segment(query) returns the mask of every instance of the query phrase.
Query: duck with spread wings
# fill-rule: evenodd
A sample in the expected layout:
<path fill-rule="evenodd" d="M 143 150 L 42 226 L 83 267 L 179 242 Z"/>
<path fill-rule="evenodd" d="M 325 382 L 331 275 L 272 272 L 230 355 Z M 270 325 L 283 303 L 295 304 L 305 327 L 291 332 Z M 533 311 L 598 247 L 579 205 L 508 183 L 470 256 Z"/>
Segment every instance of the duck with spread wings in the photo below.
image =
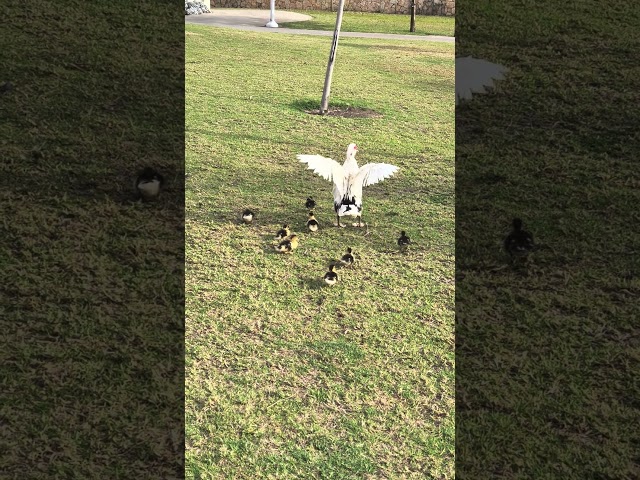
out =
<path fill-rule="evenodd" d="M 297 155 L 299 162 L 307 164 L 308 168 L 325 179 L 333 182 L 334 209 L 336 213 L 337 226 L 344 227 L 339 219 L 344 216 L 358 217 L 358 222 L 352 224 L 359 227 L 363 226 L 362 219 L 362 189 L 367 186 L 372 185 L 392 176 L 399 169 L 395 165 L 383 163 L 370 163 L 359 167 L 355 159 L 358 149 L 355 143 L 350 143 L 347 149 L 346 159 L 343 165 L 332 159 L 317 155 Z"/>

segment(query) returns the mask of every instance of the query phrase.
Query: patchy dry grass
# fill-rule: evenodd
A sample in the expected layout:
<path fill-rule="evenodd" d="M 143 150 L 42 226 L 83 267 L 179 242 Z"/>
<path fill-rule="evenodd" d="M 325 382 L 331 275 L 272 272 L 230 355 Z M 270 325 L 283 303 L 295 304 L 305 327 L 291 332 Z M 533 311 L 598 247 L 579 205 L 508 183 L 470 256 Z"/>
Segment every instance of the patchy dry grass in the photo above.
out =
<path fill-rule="evenodd" d="M 467 4 L 457 19 L 458 52 L 503 64 L 512 69 L 508 78 L 498 86 L 497 95 L 480 96 L 458 110 L 456 120 L 456 241 L 457 281 L 456 299 L 458 460 L 456 474 L 460 479 L 500 478 L 638 478 L 638 466 L 631 461 L 637 448 L 638 349 L 637 324 L 640 290 L 637 224 L 640 199 L 638 187 L 638 98 L 640 69 L 628 61 L 640 46 L 637 30 L 638 14 L 629 1 L 608 6 L 602 17 L 591 14 L 602 5 L 595 0 L 559 10 L 555 2 L 538 2 L 526 10 L 510 4 L 482 1 Z M 507 268 L 500 244 L 513 216 L 520 216 L 544 248 L 532 256 L 529 267 L 520 271 Z"/>
<path fill-rule="evenodd" d="M 340 43 L 330 105 L 372 109 L 383 114 L 377 118 L 322 117 L 304 112 L 320 104 L 330 38 L 255 33 L 188 25 L 187 47 L 186 186 L 187 221 L 186 412 L 187 478 L 308 478 L 345 479 L 453 478 L 454 445 L 453 228 L 453 133 L 453 45 L 346 39 Z M 365 190 L 365 221 L 369 222 L 370 236 L 355 228 L 336 229 L 332 225 L 331 186 L 295 160 L 296 153 L 321 153 L 341 160 L 350 141 L 359 143 L 359 162 L 391 162 L 402 169 L 395 177 Z M 355 268 L 339 270 L 340 282 L 331 289 L 320 282 L 330 259 L 340 256 L 347 246 L 353 246 L 357 256 Z M 276 255 L 271 246 L 276 229 L 287 221 L 301 237 L 300 247 L 293 256 Z M 317 234 L 304 233 L 306 196 L 315 196 L 321 229 Z M 399 230 L 406 229 L 416 244 L 407 255 L 398 254 L 395 243 Z M 239 224 L 239 214 L 246 206 L 255 210 L 257 219 L 249 226 Z"/>

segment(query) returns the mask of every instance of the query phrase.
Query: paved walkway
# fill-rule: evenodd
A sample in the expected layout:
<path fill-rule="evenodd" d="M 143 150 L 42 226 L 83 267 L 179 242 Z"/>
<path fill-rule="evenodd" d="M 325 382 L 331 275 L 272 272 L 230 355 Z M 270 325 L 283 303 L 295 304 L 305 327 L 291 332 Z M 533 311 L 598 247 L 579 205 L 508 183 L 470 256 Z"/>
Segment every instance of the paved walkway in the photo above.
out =
<path fill-rule="evenodd" d="M 185 15 L 185 23 L 233 28 L 243 30 L 290 34 L 328 36 L 333 36 L 333 30 L 329 31 L 293 29 L 284 27 L 272 28 L 264 27 L 269 20 L 270 10 L 248 9 L 212 9 L 212 13 L 196 15 Z M 392 34 L 349 32 L 340 31 L 340 37 L 353 37 L 424 41 L 455 43 L 455 37 L 432 35 L 410 35 Z M 303 14 L 275 9 L 275 19 L 278 24 L 295 21 L 309 21 L 312 17 Z"/>

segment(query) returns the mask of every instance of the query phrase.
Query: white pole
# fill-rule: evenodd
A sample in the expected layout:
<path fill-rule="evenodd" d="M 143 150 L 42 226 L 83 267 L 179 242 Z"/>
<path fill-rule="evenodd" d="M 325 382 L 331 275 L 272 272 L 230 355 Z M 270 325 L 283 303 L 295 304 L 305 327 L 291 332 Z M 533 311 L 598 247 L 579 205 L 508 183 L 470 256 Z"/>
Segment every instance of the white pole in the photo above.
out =
<path fill-rule="evenodd" d="M 273 28 L 278 28 L 278 25 L 275 20 L 275 0 L 270 0 L 270 18 L 269 22 L 264 26 L 268 27 Z"/>
<path fill-rule="evenodd" d="M 341 25 L 343 14 L 344 0 L 340 0 L 338 8 L 336 23 L 327 69 L 320 110 L 320 114 L 325 114 L 328 109 L 328 101 L 335 57 Z"/>

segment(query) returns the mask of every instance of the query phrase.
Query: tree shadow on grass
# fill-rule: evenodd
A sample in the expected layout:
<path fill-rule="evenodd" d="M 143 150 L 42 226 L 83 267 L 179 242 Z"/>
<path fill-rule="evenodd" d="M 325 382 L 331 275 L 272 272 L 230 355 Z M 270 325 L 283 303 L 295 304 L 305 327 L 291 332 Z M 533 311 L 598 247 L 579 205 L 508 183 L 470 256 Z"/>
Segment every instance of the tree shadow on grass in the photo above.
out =
<path fill-rule="evenodd" d="M 347 102 L 335 99 L 330 99 L 328 106 L 328 111 L 324 116 L 351 118 L 380 118 L 384 114 L 375 110 L 359 102 Z M 293 109 L 309 114 L 316 115 L 320 115 L 320 99 L 299 99 L 289 104 Z"/>
<path fill-rule="evenodd" d="M 342 40 L 339 45 L 342 47 L 346 47 L 357 48 L 367 50 L 382 50 L 405 51 L 415 52 L 421 55 L 432 53 L 438 55 L 442 55 L 442 52 L 438 51 L 434 52 L 427 51 L 428 42 L 425 42 L 424 47 L 422 44 L 418 45 L 404 46 L 406 45 L 390 45 L 368 44 L 356 43 Z M 453 55 L 451 55 L 452 59 Z"/>

